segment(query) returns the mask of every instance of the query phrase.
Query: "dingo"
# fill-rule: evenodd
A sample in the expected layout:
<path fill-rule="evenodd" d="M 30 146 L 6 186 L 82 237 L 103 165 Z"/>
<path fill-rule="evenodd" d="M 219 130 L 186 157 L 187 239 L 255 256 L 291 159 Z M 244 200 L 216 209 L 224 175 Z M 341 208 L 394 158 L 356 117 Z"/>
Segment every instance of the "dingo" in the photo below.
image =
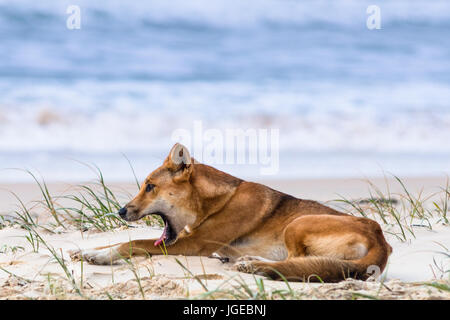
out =
<path fill-rule="evenodd" d="M 81 257 L 92 264 L 109 264 L 129 255 L 161 254 L 160 245 L 164 244 L 169 255 L 210 256 L 214 253 L 219 257 L 233 262 L 235 270 L 248 273 L 257 273 L 275 279 L 283 278 L 279 274 L 290 280 L 336 282 L 350 277 L 365 280 L 369 277 L 368 269 L 378 268 L 382 272 L 392 251 L 391 247 L 386 241 L 378 222 L 365 218 L 359 218 L 339 212 L 314 201 L 298 199 L 260 184 L 245 181 L 195 161 L 184 146 L 176 144 L 162 165 L 148 176 L 136 197 L 120 210 L 119 215 L 127 221 L 135 221 L 149 215 L 160 215 L 166 225 L 160 238 L 151 240 L 139 240 L 91 250 L 72 252 L 72 258 Z"/>

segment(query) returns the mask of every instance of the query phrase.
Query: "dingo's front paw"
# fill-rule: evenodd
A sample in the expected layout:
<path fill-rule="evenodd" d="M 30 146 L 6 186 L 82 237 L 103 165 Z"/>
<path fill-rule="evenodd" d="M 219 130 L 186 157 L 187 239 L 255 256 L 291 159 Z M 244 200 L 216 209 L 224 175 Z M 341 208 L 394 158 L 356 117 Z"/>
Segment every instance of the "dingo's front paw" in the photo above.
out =
<path fill-rule="evenodd" d="M 80 261 L 82 257 L 82 251 L 79 249 L 75 249 L 77 250 L 69 250 L 68 253 L 72 261 Z"/>
<path fill-rule="evenodd" d="M 110 265 L 115 264 L 116 261 L 120 259 L 120 256 L 114 248 L 107 248 L 105 249 L 81 250 L 77 250 L 69 251 L 70 256 L 73 261 L 78 261 L 82 260 L 94 265 Z"/>

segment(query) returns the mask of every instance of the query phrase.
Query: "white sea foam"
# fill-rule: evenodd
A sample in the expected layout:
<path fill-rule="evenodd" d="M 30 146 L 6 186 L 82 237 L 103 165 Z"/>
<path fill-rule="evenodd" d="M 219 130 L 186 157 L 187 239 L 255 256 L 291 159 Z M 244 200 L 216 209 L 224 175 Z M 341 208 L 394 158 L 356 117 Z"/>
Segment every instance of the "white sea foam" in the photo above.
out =
<path fill-rule="evenodd" d="M 390 152 L 433 152 L 450 150 L 450 110 L 447 105 L 450 100 L 450 92 L 447 87 L 428 83 L 419 83 L 384 86 L 353 87 L 331 84 L 318 86 L 301 84 L 286 86 L 259 85 L 240 83 L 141 83 L 92 83 L 88 82 L 59 88 L 52 85 L 25 85 L 4 93 L 3 102 L 0 106 L 1 121 L 0 130 L 0 152 L 13 151 L 17 152 L 51 150 L 56 151 L 61 149 L 73 152 L 133 152 L 142 150 L 159 149 L 170 144 L 171 133 L 178 128 L 193 130 L 193 121 L 202 120 L 205 127 L 224 130 L 228 128 L 261 128 L 270 127 L 280 129 L 282 150 L 336 151 L 340 150 Z M 24 99 L 34 101 L 28 106 Z"/>

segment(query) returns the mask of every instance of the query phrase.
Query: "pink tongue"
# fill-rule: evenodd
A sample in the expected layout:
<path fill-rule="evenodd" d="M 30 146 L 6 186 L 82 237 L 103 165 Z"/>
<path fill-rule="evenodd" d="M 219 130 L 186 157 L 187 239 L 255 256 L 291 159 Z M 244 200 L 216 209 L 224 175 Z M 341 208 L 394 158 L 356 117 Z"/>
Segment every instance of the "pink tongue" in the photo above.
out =
<path fill-rule="evenodd" d="M 155 240 L 154 246 L 156 247 L 161 245 L 166 238 L 167 236 L 167 232 L 168 226 L 166 222 L 163 233 L 160 238 L 156 241 Z"/>

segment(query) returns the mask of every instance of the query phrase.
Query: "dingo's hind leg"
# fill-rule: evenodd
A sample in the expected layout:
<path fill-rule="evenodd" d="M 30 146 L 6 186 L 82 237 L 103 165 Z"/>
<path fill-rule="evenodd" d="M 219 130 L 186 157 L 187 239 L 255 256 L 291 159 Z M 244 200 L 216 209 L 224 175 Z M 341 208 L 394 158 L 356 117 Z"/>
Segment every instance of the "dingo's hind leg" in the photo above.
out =
<path fill-rule="evenodd" d="M 343 280 L 349 277 L 364 280 L 368 278 L 367 270 L 369 266 L 377 266 L 383 271 L 390 253 L 389 246 L 383 237 L 381 229 L 377 223 L 368 219 L 363 220 L 349 216 L 311 216 L 302 217 L 295 220 L 285 229 L 285 244 L 288 251 L 288 258 L 283 261 L 268 261 L 261 259 L 251 259 L 243 257 L 235 265 L 235 269 L 241 272 L 262 274 L 274 279 L 284 279 L 302 281 L 315 281 L 334 282 Z"/>

